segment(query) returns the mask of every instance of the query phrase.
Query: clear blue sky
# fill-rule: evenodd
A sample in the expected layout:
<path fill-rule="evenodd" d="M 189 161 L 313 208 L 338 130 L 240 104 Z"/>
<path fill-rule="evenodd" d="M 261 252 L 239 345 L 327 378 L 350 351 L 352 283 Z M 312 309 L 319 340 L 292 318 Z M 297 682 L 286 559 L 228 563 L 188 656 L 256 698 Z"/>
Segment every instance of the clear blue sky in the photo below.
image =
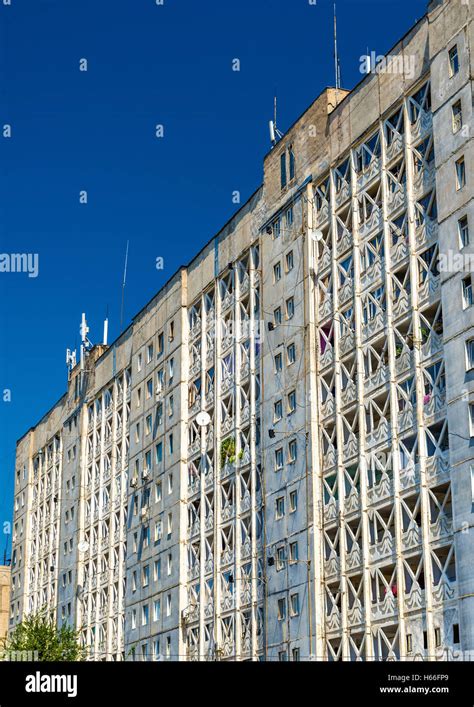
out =
<path fill-rule="evenodd" d="M 11 389 L 12 402 L 0 402 L 0 523 L 11 518 L 15 442 L 66 390 L 65 348 L 77 346 L 81 311 L 87 312 L 93 342 L 101 339 L 102 321 L 108 306 L 111 340 L 118 335 L 121 285 L 126 240 L 131 239 L 124 321 L 128 322 L 181 264 L 185 264 L 211 238 L 236 210 L 231 194 L 239 189 L 243 203 L 261 183 L 263 155 L 269 150 L 268 121 L 272 116 L 274 91 L 279 95 L 278 127 L 283 130 L 297 118 L 325 86 L 334 84 L 331 1 L 317 0 L 316 7 L 304 0 L 164 0 L 163 7 L 150 0 L 12 0 L 12 6 L 0 5 L 0 125 L 12 124 L 12 139 L 0 138 L 0 253 L 25 252 L 39 253 L 39 277 L 0 273 L 0 390 Z M 350 88 L 360 81 L 359 57 L 368 49 L 386 53 L 426 11 L 427 0 L 338 0 L 338 25 L 343 87 Z M 164 124 L 164 139 L 155 138 L 155 124 Z M 88 191 L 88 205 L 79 204 L 79 191 Z M 88 59 L 88 72 L 79 72 L 79 59 Z M 232 59 L 240 58 L 241 72 L 232 72 Z M 154 268 L 157 256 L 164 257 L 164 271 Z"/>

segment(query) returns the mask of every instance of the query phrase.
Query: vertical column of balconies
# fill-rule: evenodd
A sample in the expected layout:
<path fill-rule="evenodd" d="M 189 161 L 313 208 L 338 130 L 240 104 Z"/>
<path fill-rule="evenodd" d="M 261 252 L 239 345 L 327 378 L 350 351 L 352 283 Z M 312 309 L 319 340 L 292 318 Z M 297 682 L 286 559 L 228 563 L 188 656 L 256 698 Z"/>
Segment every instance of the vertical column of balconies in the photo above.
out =
<path fill-rule="evenodd" d="M 261 337 L 260 324 L 260 307 L 256 309 L 256 289 L 260 284 L 260 272 L 259 265 L 260 243 L 250 250 L 249 271 L 250 313 L 249 348 L 250 398 L 250 445 L 251 483 L 251 531 L 252 535 L 251 570 L 251 658 L 256 661 L 259 651 L 257 625 L 257 608 L 259 596 L 264 588 L 258 585 L 258 571 L 257 524 L 256 520 L 257 510 L 257 456 L 256 433 L 257 408 L 256 393 L 256 377 L 260 371 L 256 358 L 256 349 L 257 337 Z M 260 578 L 261 583 L 264 578 Z"/>
<path fill-rule="evenodd" d="M 369 543 L 370 539 L 368 521 L 367 459 L 365 405 L 363 342 L 362 333 L 362 324 L 363 320 L 361 294 L 361 235 L 359 229 L 359 217 L 358 202 L 359 190 L 358 175 L 354 167 L 354 154 L 351 152 L 350 161 L 351 187 L 351 205 L 353 216 L 352 228 L 353 232 L 353 271 L 354 293 L 354 316 L 356 363 L 357 407 L 359 435 L 358 446 L 359 482 L 360 486 L 359 503 L 359 521 L 361 525 L 362 546 L 360 550 L 360 560 L 356 564 L 362 561 L 363 589 L 363 600 L 364 606 L 360 613 L 360 618 L 364 623 L 365 642 L 364 651 L 367 660 L 373 660 L 371 602 L 371 580 L 369 562 Z M 359 620 L 350 616 L 348 611 L 346 626 L 349 635 L 352 626 Z M 346 498 L 344 498 L 343 514 L 345 519 Z M 341 499 L 346 496 L 345 489 L 341 489 Z M 350 645 L 348 651 L 346 659 L 351 660 Z"/>
<path fill-rule="evenodd" d="M 404 571 L 402 555 L 402 532 L 403 528 L 401 503 L 398 417 L 398 400 L 396 384 L 397 374 L 395 356 L 395 342 L 393 330 L 393 311 L 392 254 L 391 231 L 389 225 L 390 217 L 386 169 L 388 164 L 399 155 L 398 147 L 403 151 L 403 121 L 401 130 L 391 143 L 391 151 L 387 149 L 386 131 L 384 121 L 380 125 L 381 135 L 383 233 L 383 257 L 385 265 L 382 275 L 385 284 L 386 300 L 386 311 L 388 346 L 388 365 L 390 373 L 389 383 L 390 409 L 391 461 L 393 496 L 393 500 L 395 512 L 395 542 L 397 575 L 396 579 L 399 634 L 399 655 L 402 660 L 405 656 L 405 615 L 406 611 Z"/>
<path fill-rule="evenodd" d="M 334 338 L 335 410 L 336 442 L 336 467 L 338 494 L 339 501 L 344 498 L 344 440 L 341 419 L 342 412 L 341 389 L 341 350 L 340 346 L 341 334 L 341 317 L 339 305 L 338 271 L 336 258 L 338 246 L 335 196 L 334 191 L 333 176 L 330 172 L 329 213 L 332 236 L 332 260 L 331 267 L 333 291 L 332 295 L 333 305 Z M 343 512 L 339 512 L 337 522 L 338 545 L 339 549 L 337 567 L 340 582 L 339 589 L 341 599 L 340 622 L 339 628 L 342 642 L 340 649 L 345 660 L 348 655 L 347 626 L 347 589 L 346 566 L 346 536 Z"/>
<path fill-rule="evenodd" d="M 405 101 L 405 124 L 407 128 L 405 147 L 405 156 L 407 191 L 408 236 L 410 253 L 409 258 L 409 263 L 411 282 L 411 299 L 413 334 L 414 344 L 413 350 L 415 370 L 416 402 L 416 426 L 418 438 L 418 444 L 420 479 L 421 515 L 422 551 L 425 582 L 425 601 L 428 659 L 433 661 L 435 653 L 435 645 L 433 619 L 432 576 L 429 529 L 429 500 L 427 486 L 426 464 L 427 452 L 423 412 L 423 378 L 421 358 L 421 334 L 420 315 L 418 299 L 418 266 L 416 256 L 415 209 L 413 191 L 412 134 L 407 103 Z"/>

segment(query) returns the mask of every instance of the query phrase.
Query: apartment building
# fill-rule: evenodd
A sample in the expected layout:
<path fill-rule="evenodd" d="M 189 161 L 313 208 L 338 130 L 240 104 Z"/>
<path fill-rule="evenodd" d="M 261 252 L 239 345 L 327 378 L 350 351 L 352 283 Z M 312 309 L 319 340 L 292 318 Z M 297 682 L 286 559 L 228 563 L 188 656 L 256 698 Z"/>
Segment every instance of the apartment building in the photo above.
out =
<path fill-rule="evenodd" d="M 474 503 L 474 316 L 472 284 L 473 181 L 472 102 L 472 7 L 461 0 L 438 1 L 353 91 L 326 88 L 264 158 L 264 184 L 188 265 L 180 269 L 112 345 L 85 343 L 80 362 L 70 369 L 67 393 L 17 444 L 10 625 L 15 625 L 25 613 L 46 606 L 56 611 L 58 621 L 77 625 L 93 659 L 188 660 L 431 660 L 469 656 L 474 647 L 474 588 L 472 522 Z"/>

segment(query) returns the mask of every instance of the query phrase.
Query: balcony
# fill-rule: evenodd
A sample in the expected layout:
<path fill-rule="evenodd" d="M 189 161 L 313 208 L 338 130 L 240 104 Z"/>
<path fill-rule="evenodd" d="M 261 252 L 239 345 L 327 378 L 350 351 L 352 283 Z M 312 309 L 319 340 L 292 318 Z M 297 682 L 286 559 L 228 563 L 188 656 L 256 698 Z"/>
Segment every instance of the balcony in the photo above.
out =
<path fill-rule="evenodd" d="M 367 448 L 377 445 L 385 443 L 389 440 L 390 436 L 390 430 L 388 422 L 386 418 L 380 418 L 380 419 L 376 427 L 371 431 L 367 433 L 366 438 L 366 444 Z"/>
<path fill-rule="evenodd" d="M 394 539 L 389 531 L 385 531 L 382 540 L 369 547 L 370 558 L 374 561 L 378 561 L 389 557 L 393 554 L 395 547 Z"/>
<path fill-rule="evenodd" d="M 362 335 L 364 339 L 369 339 L 382 332 L 385 326 L 385 312 L 382 310 L 378 310 L 375 315 L 369 320 L 367 322 L 362 324 Z"/>
<path fill-rule="evenodd" d="M 419 465 L 412 462 L 410 462 L 407 466 L 400 469 L 399 477 L 400 481 L 400 489 L 403 491 L 416 486 L 420 483 L 420 474 Z"/>
<path fill-rule="evenodd" d="M 391 591 L 387 591 L 385 598 L 381 601 L 377 603 L 372 606 L 372 618 L 376 620 L 384 619 L 395 614 L 397 610 L 397 604 L 396 599 Z"/>
<path fill-rule="evenodd" d="M 414 141 L 431 131 L 433 126 L 432 119 L 432 114 L 430 111 L 426 111 L 420 108 L 418 116 L 416 121 L 411 126 L 411 133 L 412 141 Z"/>
<path fill-rule="evenodd" d="M 392 267 L 395 267 L 399 263 L 400 263 L 408 257 L 409 253 L 409 240 L 407 236 L 400 234 L 394 244 L 393 242 L 391 248 L 391 253 Z"/>
<path fill-rule="evenodd" d="M 384 471 L 379 481 L 371 487 L 368 488 L 368 497 L 369 503 L 374 504 L 384 500 L 393 496 L 394 491 L 393 484 L 393 480 L 386 471 Z"/>
<path fill-rule="evenodd" d="M 347 406 L 351 404 L 355 401 L 356 397 L 356 386 L 353 380 L 348 380 L 346 387 L 341 390 L 341 403 L 343 407 Z"/>
<path fill-rule="evenodd" d="M 351 550 L 347 553 L 346 558 L 346 564 L 349 569 L 353 570 L 359 567 L 362 563 L 362 555 L 360 547 L 358 543 L 353 543 Z"/>
<path fill-rule="evenodd" d="M 361 238 L 364 238 L 373 232 L 378 231 L 382 228 L 383 222 L 383 217 L 381 209 L 377 206 L 374 206 L 371 214 L 369 218 L 365 221 L 359 225 L 359 234 Z"/>
<path fill-rule="evenodd" d="M 337 555 L 334 549 L 331 553 L 329 558 L 324 561 L 324 568 L 325 578 L 327 579 L 333 576 L 338 574 L 340 571 L 340 559 Z"/>
<path fill-rule="evenodd" d="M 364 379 L 364 390 L 367 395 L 374 391 L 378 388 L 388 383 L 389 379 L 389 370 L 387 365 L 380 364 L 375 371 L 370 375 Z"/>
<path fill-rule="evenodd" d="M 425 590 L 421 588 L 418 582 L 414 582 L 409 592 L 405 593 L 404 600 L 406 608 L 410 611 L 422 609 L 426 606 L 425 601 Z"/>
<path fill-rule="evenodd" d="M 327 504 L 325 504 L 323 508 L 324 520 L 328 523 L 336 519 L 337 519 L 338 507 L 338 503 L 334 497 L 332 497 Z"/>
<path fill-rule="evenodd" d="M 422 536 L 421 529 L 413 520 L 406 530 L 402 532 L 402 537 L 401 541 L 402 547 L 405 551 L 411 550 L 417 548 L 421 545 L 422 540 Z"/>
<path fill-rule="evenodd" d="M 371 160 L 369 165 L 366 166 L 362 171 L 358 173 L 357 178 L 357 184 L 358 190 L 361 190 L 379 174 L 380 170 L 380 158 L 374 156 Z"/>
<path fill-rule="evenodd" d="M 440 540 L 445 539 L 453 534 L 453 523 L 452 516 L 443 512 L 440 512 L 435 522 L 430 524 L 429 531 L 430 537 L 430 541 L 434 542 Z"/>
<path fill-rule="evenodd" d="M 438 584 L 433 587 L 432 591 L 433 603 L 436 604 L 441 604 L 447 601 L 454 599 L 457 595 L 457 581 L 450 581 L 444 577 L 443 577 Z"/>
<path fill-rule="evenodd" d="M 449 457 L 449 453 L 446 449 L 446 451 L 436 453 L 435 455 L 427 458 L 426 461 L 426 473 L 429 483 L 440 483 L 449 479 L 450 474 Z"/>
<path fill-rule="evenodd" d="M 363 607 L 361 601 L 357 598 L 354 602 L 353 606 L 349 608 L 347 613 L 348 621 L 349 626 L 355 626 L 364 623 L 364 612 Z"/>

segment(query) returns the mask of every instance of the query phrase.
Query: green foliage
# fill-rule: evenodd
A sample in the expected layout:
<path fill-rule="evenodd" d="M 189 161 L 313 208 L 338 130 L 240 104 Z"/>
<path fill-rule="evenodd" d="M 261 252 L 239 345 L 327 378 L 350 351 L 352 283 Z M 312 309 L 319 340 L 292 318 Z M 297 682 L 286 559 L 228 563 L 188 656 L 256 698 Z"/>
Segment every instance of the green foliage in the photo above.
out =
<path fill-rule="evenodd" d="M 18 654 L 22 652 L 35 652 L 35 660 L 42 661 L 83 661 L 86 656 L 86 650 L 79 645 L 79 633 L 71 627 L 65 625 L 58 627 L 55 622 L 53 616 L 41 611 L 35 614 L 28 615 L 23 622 L 17 625 L 5 643 L 4 649 L 7 653 L 14 652 Z"/>
<path fill-rule="evenodd" d="M 232 464 L 236 461 L 236 457 L 240 459 L 243 457 L 243 451 L 240 451 L 236 456 L 236 442 L 234 437 L 228 437 L 221 442 L 220 451 L 220 457 L 221 469 L 228 462 Z"/>

